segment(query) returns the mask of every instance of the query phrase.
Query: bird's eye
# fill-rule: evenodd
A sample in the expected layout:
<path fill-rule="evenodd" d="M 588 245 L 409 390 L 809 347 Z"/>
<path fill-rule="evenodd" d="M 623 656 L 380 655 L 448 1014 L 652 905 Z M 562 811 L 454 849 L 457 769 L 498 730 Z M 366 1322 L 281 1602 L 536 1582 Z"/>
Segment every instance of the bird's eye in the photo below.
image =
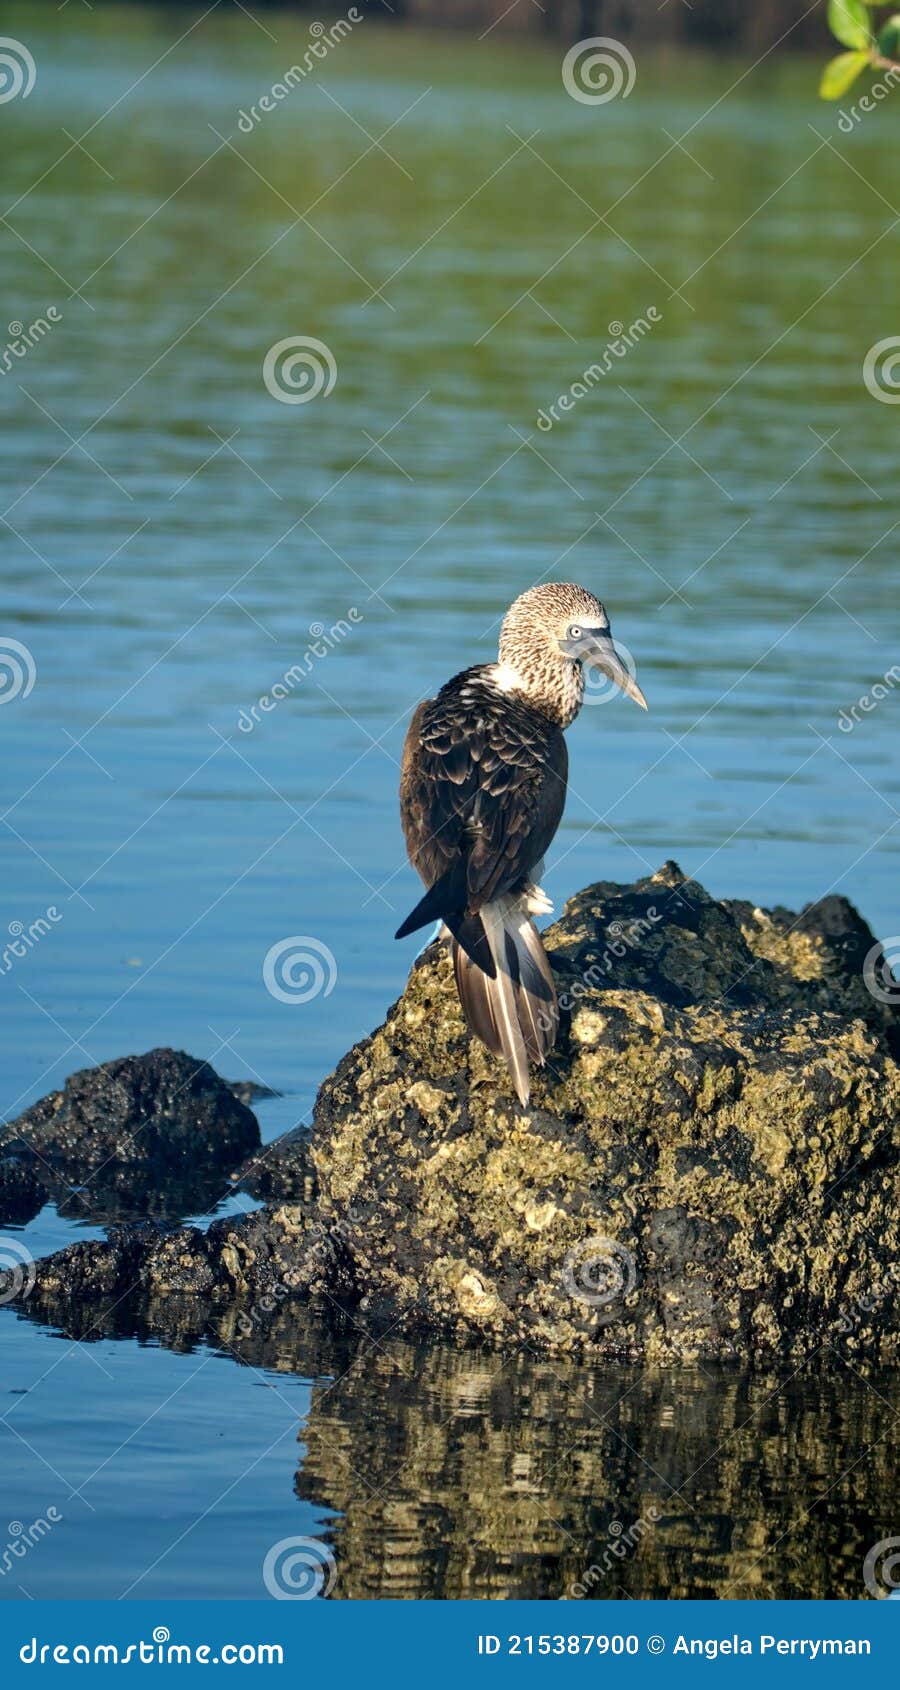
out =
<path fill-rule="evenodd" d="M 582 637 L 582 630 L 580 626 L 576 624 L 574 624 L 569 627 L 568 634 L 571 639 L 578 639 Z"/>

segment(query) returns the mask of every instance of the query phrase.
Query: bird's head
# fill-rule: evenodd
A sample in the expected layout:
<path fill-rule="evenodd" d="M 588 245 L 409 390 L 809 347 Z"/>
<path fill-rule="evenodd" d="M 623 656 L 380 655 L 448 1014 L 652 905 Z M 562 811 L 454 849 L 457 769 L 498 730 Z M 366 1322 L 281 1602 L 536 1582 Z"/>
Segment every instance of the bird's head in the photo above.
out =
<path fill-rule="evenodd" d="M 572 583 L 544 583 L 528 590 L 513 603 L 502 623 L 499 648 L 500 664 L 523 678 L 530 693 L 554 702 L 553 714 L 567 726 L 577 713 L 584 696 L 584 664 L 599 670 L 645 710 L 648 704 L 634 674 L 613 641 L 608 615 L 602 603 L 584 588 Z"/>

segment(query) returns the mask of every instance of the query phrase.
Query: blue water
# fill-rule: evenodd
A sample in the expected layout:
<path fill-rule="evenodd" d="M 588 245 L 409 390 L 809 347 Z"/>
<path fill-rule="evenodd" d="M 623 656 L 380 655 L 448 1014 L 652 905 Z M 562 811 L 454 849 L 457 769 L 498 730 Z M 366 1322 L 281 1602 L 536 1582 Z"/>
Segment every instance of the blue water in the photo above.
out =
<path fill-rule="evenodd" d="M 69 1345 L 7 1320 L 4 1324 L 4 1373 L 14 1391 L 26 1380 L 28 1393 L 3 1404 L 6 1505 L 26 1527 L 53 1507 L 60 1518 L 51 1531 L 0 1580 L 0 1596 L 132 1597 L 181 1596 L 264 1597 L 261 1560 L 276 1537 L 321 1528 L 322 1512 L 299 1508 L 291 1493 L 299 1420 L 309 1408 L 309 1386 L 302 1380 L 241 1368 L 208 1350 L 186 1355 L 124 1343 Z M 126 1421 L 114 1426 L 109 1410 L 113 1400 L 137 1404 Z M 73 1402 L 77 1402 L 77 1438 L 72 1429 Z M 8 1541 L 0 1525 L 0 1554 Z"/>
<path fill-rule="evenodd" d="M 0 933 L 44 917 L 50 930 L 0 978 L 6 1032 L 0 1117 L 8 1120 L 79 1067 L 167 1043 L 286 1093 L 260 1111 L 267 1138 L 308 1117 L 319 1081 L 401 992 L 414 949 L 391 935 L 417 894 L 397 823 L 398 757 L 411 708 L 456 669 L 494 655 L 498 619 L 515 594 L 542 576 L 579 579 L 603 597 L 651 704 L 646 717 L 621 699 L 587 709 L 572 732 L 570 801 L 544 880 L 557 905 L 591 878 L 633 880 L 673 856 L 714 893 L 794 906 L 834 889 L 848 894 L 882 935 L 898 932 L 897 688 L 847 733 L 838 721 L 898 661 L 894 412 L 865 390 L 862 359 L 896 320 L 895 182 L 884 111 L 847 139 L 814 96 L 815 67 L 776 56 L 755 70 L 723 60 L 641 63 L 634 96 L 594 112 L 564 96 L 557 49 L 362 27 L 248 136 L 237 121 L 306 46 L 301 19 L 115 8 L 58 15 L 9 6 L 0 24 L 32 49 L 39 75 L 30 98 L 0 105 L 7 219 L 0 227 L 3 295 L 10 320 L 30 324 L 54 305 L 60 319 L 1 380 L 3 625 L 34 656 L 34 689 L 2 709 Z M 37 1518 L 52 1491 L 68 1519 L 27 1564 L 33 1594 L 116 1593 L 234 1479 L 236 1489 L 146 1574 L 138 1593 L 257 1594 L 259 1546 L 314 1519 L 289 1493 L 304 1380 L 256 1378 L 210 1350 L 180 1356 L 127 1338 L 61 1351 L 59 1338 L 4 1317 L 17 1387 L 5 1457 L 15 1518 Z M 261 370 L 269 347 L 289 335 L 315 336 L 333 352 L 338 376 L 330 396 L 286 406 L 267 393 Z M 287 1005 L 267 992 L 262 965 L 272 945 L 294 935 L 328 948 L 337 973 L 332 992 Z M 536 419 L 650 305 L 661 321 L 549 432 Z M 341 619 L 348 625 L 285 698 L 244 732 L 251 709 Z M 90 1231 L 47 1210 L 24 1235 L 37 1254 Z M 68 1492 L 106 1462 L 88 1488 L 103 1529 Z M 236 1477 L 270 1433 L 275 1444 L 246 1480 Z"/>

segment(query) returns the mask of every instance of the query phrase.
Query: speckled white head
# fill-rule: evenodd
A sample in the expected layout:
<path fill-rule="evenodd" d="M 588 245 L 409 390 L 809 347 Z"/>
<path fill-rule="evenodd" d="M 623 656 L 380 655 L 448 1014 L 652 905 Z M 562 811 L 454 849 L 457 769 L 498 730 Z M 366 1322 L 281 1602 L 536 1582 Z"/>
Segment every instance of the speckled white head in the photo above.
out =
<path fill-rule="evenodd" d="M 499 645 L 499 662 L 494 671 L 495 682 L 508 692 L 519 691 L 564 728 L 572 722 L 580 710 L 584 694 L 583 663 L 596 665 L 642 708 L 648 708 L 644 694 L 616 651 L 605 606 L 593 595 L 575 583 L 545 583 L 529 589 L 515 601 L 503 619 Z"/>

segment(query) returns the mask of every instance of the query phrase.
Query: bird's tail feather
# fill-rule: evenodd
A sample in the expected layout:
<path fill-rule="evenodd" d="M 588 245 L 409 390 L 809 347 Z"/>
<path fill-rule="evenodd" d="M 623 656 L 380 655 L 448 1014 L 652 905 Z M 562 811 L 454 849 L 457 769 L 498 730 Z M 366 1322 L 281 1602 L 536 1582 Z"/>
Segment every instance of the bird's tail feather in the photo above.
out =
<path fill-rule="evenodd" d="M 467 899 L 465 861 L 461 858 L 431 885 L 395 933 L 395 938 L 400 939 L 438 919 L 446 920 L 449 913 L 464 911 Z"/>
<path fill-rule="evenodd" d="M 465 863 L 461 858 L 429 888 L 397 931 L 395 937 L 399 939 L 437 920 L 442 921 L 474 965 L 492 978 L 496 971 L 496 965 L 480 916 L 466 916 L 465 909 L 467 898 Z"/>
<path fill-rule="evenodd" d="M 483 907 L 477 916 L 466 917 L 464 931 L 453 933 L 452 950 L 453 966 L 462 1009 L 471 1030 L 490 1050 L 505 1060 L 521 1103 L 526 1106 L 530 1097 L 529 1060 L 542 1066 L 556 1039 L 559 1012 L 551 968 L 537 930 L 516 896 L 504 895 Z M 473 959 L 484 947 L 474 942 L 470 927 L 480 926 L 494 970 L 491 975 Z"/>

